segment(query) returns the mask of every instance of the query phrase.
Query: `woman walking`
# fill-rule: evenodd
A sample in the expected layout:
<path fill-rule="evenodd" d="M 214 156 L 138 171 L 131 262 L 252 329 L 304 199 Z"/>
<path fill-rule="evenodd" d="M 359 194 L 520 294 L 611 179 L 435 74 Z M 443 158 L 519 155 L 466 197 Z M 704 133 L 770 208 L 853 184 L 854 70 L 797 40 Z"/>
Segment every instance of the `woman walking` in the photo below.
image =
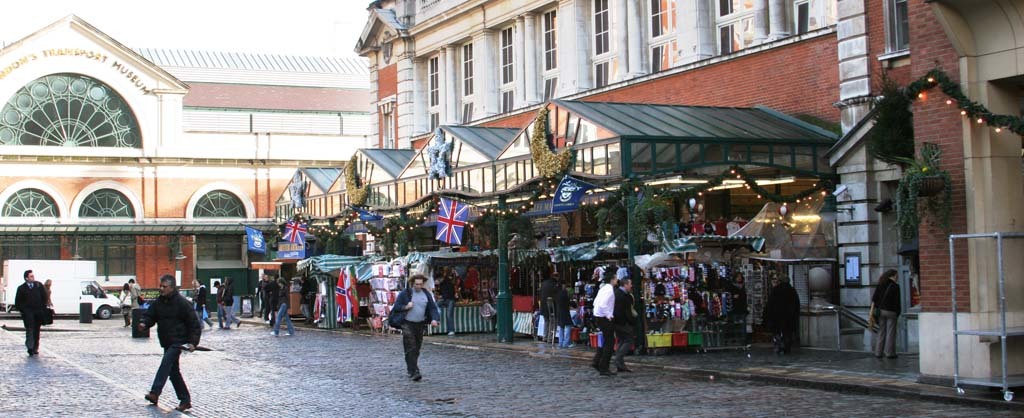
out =
<path fill-rule="evenodd" d="M 420 381 L 422 376 L 418 363 L 425 327 L 428 322 L 432 326 L 437 327 L 440 313 L 431 293 L 423 288 L 427 277 L 417 274 L 410 278 L 409 286 L 396 297 L 395 304 L 392 308 L 393 321 L 401 323 L 404 350 L 408 376 L 414 381 Z"/>
<path fill-rule="evenodd" d="M 122 291 L 119 297 L 120 306 L 124 320 L 124 327 L 129 327 L 130 325 L 132 305 L 132 300 L 130 286 L 127 282 L 122 286 Z"/>
<path fill-rule="evenodd" d="M 277 279 L 277 295 L 274 299 L 278 301 L 278 310 L 271 335 L 278 336 L 282 322 L 287 322 L 287 335 L 290 336 L 294 335 L 294 327 L 289 314 L 290 288 L 285 279 L 283 277 Z"/>

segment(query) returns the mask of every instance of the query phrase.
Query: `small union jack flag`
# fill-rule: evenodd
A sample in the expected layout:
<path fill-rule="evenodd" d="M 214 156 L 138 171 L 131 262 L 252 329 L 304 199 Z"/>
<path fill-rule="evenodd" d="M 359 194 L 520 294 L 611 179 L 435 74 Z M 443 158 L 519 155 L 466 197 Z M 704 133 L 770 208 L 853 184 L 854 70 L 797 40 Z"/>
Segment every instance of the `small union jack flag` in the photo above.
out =
<path fill-rule="evenodd" d="M 303 243 L 305 240 L 305 236 L 307 229 L 307 224 L 292 220 L 286 223 L 283 238 L 287 241 L 294 243 Z"/>
<path fill-rule="evenodd" d="M 461 235 L 467 223 L 469 212 L 469 206 L 464 203 L 448 199 L 441 197 L 437 219 L 437 230 L 435 239 L 444 242 L 455 245 L 461 245 Z"/>

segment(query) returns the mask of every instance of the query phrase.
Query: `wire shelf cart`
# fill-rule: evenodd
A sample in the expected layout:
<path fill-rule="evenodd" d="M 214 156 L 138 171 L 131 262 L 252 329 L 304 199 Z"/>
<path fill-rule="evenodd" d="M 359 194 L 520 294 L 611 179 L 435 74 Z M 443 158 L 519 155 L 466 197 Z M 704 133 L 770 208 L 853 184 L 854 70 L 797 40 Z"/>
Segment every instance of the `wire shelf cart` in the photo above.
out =
<path fill-rule="evenodd" d="M 954 387 L 959 394 L 964 394 L 961 384 L 995 387 L 1001 387 L 1005 401 L 1012 401 L 1014 394 L 1009 388 L 1024 386 L 1024 375 L 1007 375 L 1007 338 L 1011 336 L 1024 336 L 1024 326 L 1006 328 L 1006 307 L 1005 274 L 1003 264 L 1003 243 L 1004 239 L 1024 238 L 1024 233 L 1018 232 L 995 232 L 993 233 L 957 234 L 949 236 L 950 271 L 952 302 L 954 349 Z M 960 239 L 968 240 L 981 238 L 996 239 L 997 255 L 999 318 L 1000 323 L 997 329 L 982 329 L 962 330 L 958 328 L 956 293 L 956 259 L 954 255 L 955 240 Z M 999 337 L 1001 346 L 1001 366 L 1002 372 L 1001 379 L 997 377 L 973 379 L 960 379 L 959 374 L 959 335 L 988 336 Z"/>

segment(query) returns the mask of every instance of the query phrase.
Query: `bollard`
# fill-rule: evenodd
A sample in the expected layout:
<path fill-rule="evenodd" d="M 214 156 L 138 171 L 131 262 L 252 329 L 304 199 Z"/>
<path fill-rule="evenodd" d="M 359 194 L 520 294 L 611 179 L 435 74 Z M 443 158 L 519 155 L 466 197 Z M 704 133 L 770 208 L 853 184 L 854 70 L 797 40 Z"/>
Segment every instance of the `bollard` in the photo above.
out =
<path fill-rule="evenodd" d="M 132 338 L 149 338 L 150 336 L 149 329 L 140 330 L 138 326 L 142 321 L 142 317 L 143 309 L 133 309 L 131 313 L 131 317 L 132 319 L 131 324 L 132 334 Z"/>
<path fill-rule="evenodd" d="M 80 305 L 80 323 L 91 323 L 93 314 L 92 307 L 92 303 L 82 302 Z"/>

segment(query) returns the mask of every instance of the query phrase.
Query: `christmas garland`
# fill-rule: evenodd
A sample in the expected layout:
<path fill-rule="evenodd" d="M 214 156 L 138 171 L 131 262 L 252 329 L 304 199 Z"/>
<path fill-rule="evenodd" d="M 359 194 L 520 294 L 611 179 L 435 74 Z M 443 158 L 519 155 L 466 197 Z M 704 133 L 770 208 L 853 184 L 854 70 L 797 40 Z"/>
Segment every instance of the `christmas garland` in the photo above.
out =
<path fill-rule="evenodd" d="M 407 216 L 405 220 L 400 217 L 392 217 L 385 220 L 383 225 L 379 228 L 365 222 L 365 226 L 370 234 L 380 239 L 379 246 L 386 254 L 390 254 L 395 244 L 402 244 L 412 241 L 416 229 L 420 227 L 434 211 L 436 209 L 437 203 L 435 199 L 429 199 L 422 208 L 420 214 L 415 216 Z"/>
<path fill-rule="evenodd" d="M 346 191 L 351 205 L 359 206 L 364 204 L 369 194 L 369 183 L 362 188 L 358 187 L 359 179 L 356 171 L 357 167 L 357 156 L 353 155 L 345 168 L 345 173 Z"/>
<path fill-rule="evenodd" d="M 950 98 L 946 102 L 947 106 L 955 103 L 963 115 L 979 124 L 984 123 L 994 128 L 997 133 L 1005 129 L 1020 135 L 1024 135 L 1024 121 L 1021 117 L 995 114 L 982 105 L 970 100 L 962 91 L 959 84 L 952 81 L 946 73 L 939 69 L 933 69 L 917 80 L 909 84 L 905 89 L 904 94 L 912 100 L 926 99 L 925 91 L 937 87 Z"/>
<path fill-rule="evenodd" d="M 548 145 L 546 136 L 547 128 L 547 118 L 549 111 L 546 107 L 541 108 L 533 125 L 530 142 L 530 149 L 534 164 L 536 166 L 541 177 L 553 177 L 566 172 L 572 162 L 574 153 L 571 149 L 571 147 L 567 147 L 560 152 L 556 154 L 552 152 Z"/>

